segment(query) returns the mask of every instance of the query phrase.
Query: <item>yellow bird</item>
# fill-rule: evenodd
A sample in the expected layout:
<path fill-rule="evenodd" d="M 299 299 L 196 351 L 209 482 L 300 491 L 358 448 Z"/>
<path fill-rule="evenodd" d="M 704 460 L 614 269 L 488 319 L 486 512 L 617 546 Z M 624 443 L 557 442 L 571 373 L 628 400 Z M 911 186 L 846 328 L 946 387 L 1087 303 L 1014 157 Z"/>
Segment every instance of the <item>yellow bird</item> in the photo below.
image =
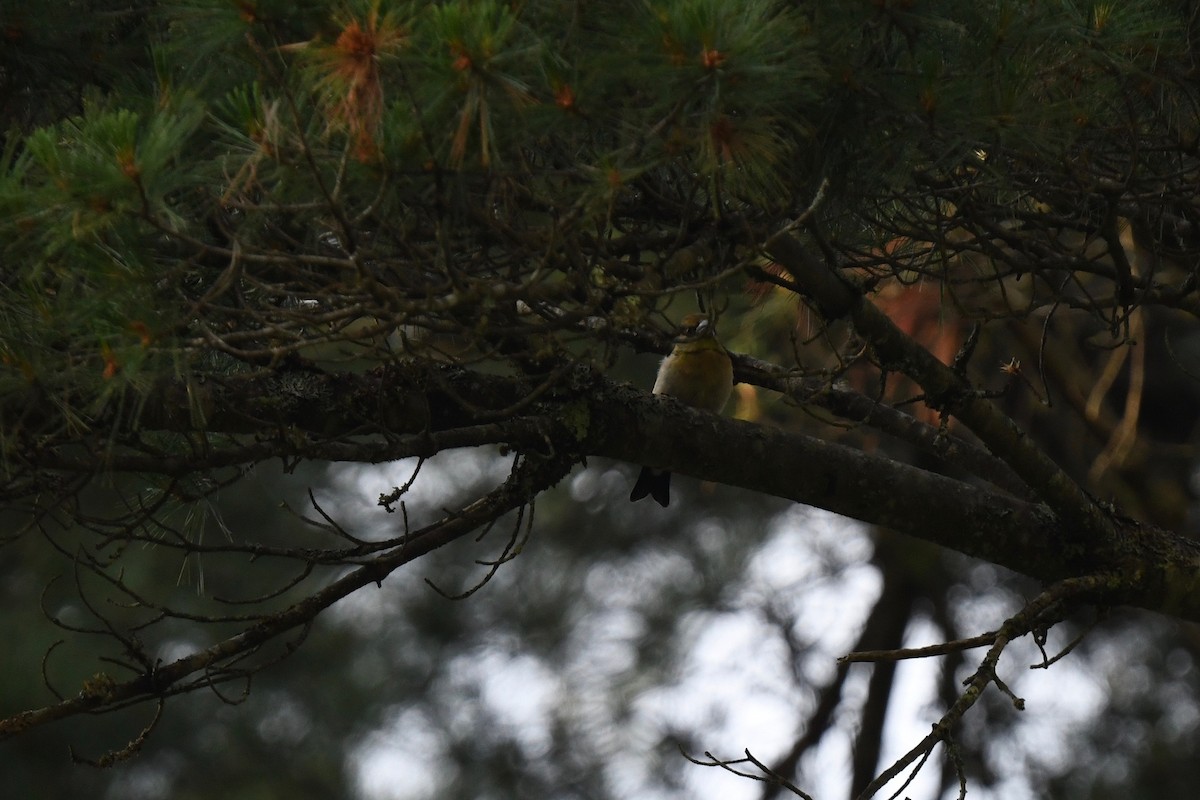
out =
<path fill-rule="evenodd" d="M 703 314 L 688 314 L 683 320 L 672 351 L 661 363 L 653 389 L 653 394 L 671 396 L 691 406 L 707 411 L 720 413 L 727 403 L 733 385 L 732 364 L 729 355 L 716 338 L 715 328 L 711 320 Z M 664 508 L 669 504 L 671 472 L 643 467 L 630 495 L 630 501 L 637 501 L 649 495 Z"/>

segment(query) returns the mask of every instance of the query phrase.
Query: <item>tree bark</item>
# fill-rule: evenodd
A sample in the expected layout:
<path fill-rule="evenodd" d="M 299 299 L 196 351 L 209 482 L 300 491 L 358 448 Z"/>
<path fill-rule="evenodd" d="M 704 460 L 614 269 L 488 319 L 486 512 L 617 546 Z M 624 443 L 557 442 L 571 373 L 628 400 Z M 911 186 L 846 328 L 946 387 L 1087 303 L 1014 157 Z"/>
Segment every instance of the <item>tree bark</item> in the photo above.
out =
<path fill-rule="evenodd" d="M 1098 506 L 1107 530 L 1084 530 L 1059 518 L 1046 504 L 1027 501 L 997 490 L 798 433 L 699 412 L 671 400 L 613 382 L 580 365 L 541 388 L 535 380 L 503 375 L 483 375 L 449 367 L 397 364 L 359 375 L 306 374 L 304 396 L 281 402 L 276 395 L 277 375 L 206 386 L 201 403 L 211 410 L 202 420 L 163 408 L 181 395 L 179 385 L 159 385 L 145 401 L 139 425 L 183 432 L 204 430 L 208 444 L 195 453 L 151 454 L 114 446 L 101 453 L 63 446 L 29 451 L 30 468 L 72 471 L 121 470 L 146 471 L 160 465 L 193 470 L 278 457 L 377 462 L 431 454 L 442 449 L 495 444 L 526 452 L 576 460 L 602 456 L 789 499 L 929 541 L 1047 582 L 1087 575 L 1108 575 L 1103 602 L 1133 605 L 1200 622 L 1200 544 L 1176 534 L 1123 518 Z M 211 443 L 232 430 L 222 446 Z M 238 436 L 257 428 L 254 439 Z"/>

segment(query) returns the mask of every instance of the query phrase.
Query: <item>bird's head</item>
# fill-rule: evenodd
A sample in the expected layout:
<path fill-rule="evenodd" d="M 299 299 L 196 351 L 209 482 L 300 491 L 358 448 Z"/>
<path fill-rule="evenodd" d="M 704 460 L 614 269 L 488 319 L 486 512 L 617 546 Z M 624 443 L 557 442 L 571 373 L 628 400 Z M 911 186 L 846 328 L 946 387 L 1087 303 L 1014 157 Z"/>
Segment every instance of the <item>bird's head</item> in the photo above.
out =
<path fill-rule="evenodd" d="M 682 320 L 676 338 L 677 343 L 693 342 L 705 338 L 715 339 L 715 324 L 706 314 L 692 313 L 685 316 Z"/>

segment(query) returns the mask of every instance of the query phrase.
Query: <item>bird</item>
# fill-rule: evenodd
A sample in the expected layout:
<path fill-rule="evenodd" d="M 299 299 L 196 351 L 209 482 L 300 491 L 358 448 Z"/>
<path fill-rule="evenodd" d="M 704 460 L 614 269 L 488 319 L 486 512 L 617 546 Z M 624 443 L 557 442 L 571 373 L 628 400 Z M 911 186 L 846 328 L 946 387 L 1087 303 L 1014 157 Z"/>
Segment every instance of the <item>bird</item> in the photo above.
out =
<path fill-rule="evenodd" d="M 729 354 L 717 340 L 714 322 L 707 315 L 694 313 L 684 316 L 672 350 L 661 363 L 653 389 L 653 394 L 669 396 L 698 409 L 718 413 L 723 410 L 731 393 L 733 383 L 732 364 Z M 630 502 L 649 496 L 663 507 L 669 506 L 671 472 L 643 466 L 630 495 Z"/>

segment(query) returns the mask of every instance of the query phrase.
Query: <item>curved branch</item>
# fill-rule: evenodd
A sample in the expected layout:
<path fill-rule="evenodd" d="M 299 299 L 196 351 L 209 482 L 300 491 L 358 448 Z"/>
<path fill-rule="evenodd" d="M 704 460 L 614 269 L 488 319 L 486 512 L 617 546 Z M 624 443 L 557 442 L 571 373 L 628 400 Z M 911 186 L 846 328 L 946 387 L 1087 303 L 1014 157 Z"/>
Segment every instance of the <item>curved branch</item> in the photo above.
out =
<path fill-rule="evenodd" d="M 1074 483 L 1062 490 L 1035 483 L 1031 476 L 1046 468 L 1045 458 L 1006 417 L 990 446 L 1002 454 L 1048 502 L 1043 505 L 816 438 L 698 412 L 670 400 L 609 382 L 585 366 L 570 370 L 528 407 L 529 417 L 480 425 L 477 414 L 509 406 L 529 393 L 529 380 L 508 375 L 488 375 L 445 366 L 391 365 L 363 375 L 312 376 L 315 401 L 307 396 L 276 411 L 263 432 L 276 435 L 277 455 L 296 452 L 280 444 L 279 431 L 311 429 L 327 410 L 324 433 L 329 446 L 359 459 L 372 453 L 380 459 L 429 454 L 442 447 L 496 443 L 581 460 L 588 456 L 605 456 L 786 498 L 912 535 L 1050 582 L 1101 571 L 1117 575 L 1109 600 L 1200 620 L 1200 544 L 1160 529 L 1109 516 L 1082 494 L 1083 509 L 1072 509 Z M 423 407 L 422 430 L 386 437 L 394 408 Z M 997 409 L 970 393 L 965 399 L 956 395 L 951 404 L 975 422 L 991 423 Z M 247 376 L 225 401 L 270 395 L 271 376 L 258 380 Z M 939 362 L 930 371 L 945 394 L 968 390 L 960 377 Z M 244 408 L 212 414 L 209 427 L 247 425 Z M 187 432 L 194 423 L 187 416 L 158 417 L 162 429 Z M 376 408 L 378 439 L 362 439 L 364 411 Z M 469 398 L 478 409 L 464 409 L 442 387 Z M 1087 526 L 1087 511 L 1105 520 L 1105 525 Z M 915 356 L 913 371 L 924 377 L 926 364 Z M 329 454 L 319 442 L 303 455 Z M 115 463 L 122 451 L 116 447 L 108 453 Z M 105 463 L 91 461 L 89 475 Z M 884 317 L 893 338 L 901 336 Z"/>
<path fill-rule="evenodd" d="M 588 395 L 594 415 L 583 446 L 585 454 L 602 455 L 715 482 L 750 489 L 824 509 L 929 541 L 1048 582 L 1104 572 L 1114 576 L 1105 593 L 1107 602 L 1133 605 L 1200 621 L 1200 543 L 1172 532 L 1116 518 L 1108 531 L 1081 537 L 1078 530 L 1060 521 L 1050 508 L 851 448 L 803 435 L 699 412 L 665 398 L 600 383 Z"/>
<path fill-rule="evenodd" d="M 180 682 L 248 654 L 265 643 L 308 623 L 327 607 L 363 587 L 380 582 L 396 569 L 467 534 L 501 515 L 526 504 L 537 494 L 555 483 L 568 473 L 574 462 L 560 457 L 547 459 L 523 458 L 504 484 L 458 513 L 413 534 L 404 544 L 344 576 L 292 606 L 231 637 L 125 682 L 108 679 L 91 681 L 79 695 L 52 705 L 19 713 L 0 721 L 0 742 L 38 726 L 83 713 L 90 713 L 166 695 Z"/>

